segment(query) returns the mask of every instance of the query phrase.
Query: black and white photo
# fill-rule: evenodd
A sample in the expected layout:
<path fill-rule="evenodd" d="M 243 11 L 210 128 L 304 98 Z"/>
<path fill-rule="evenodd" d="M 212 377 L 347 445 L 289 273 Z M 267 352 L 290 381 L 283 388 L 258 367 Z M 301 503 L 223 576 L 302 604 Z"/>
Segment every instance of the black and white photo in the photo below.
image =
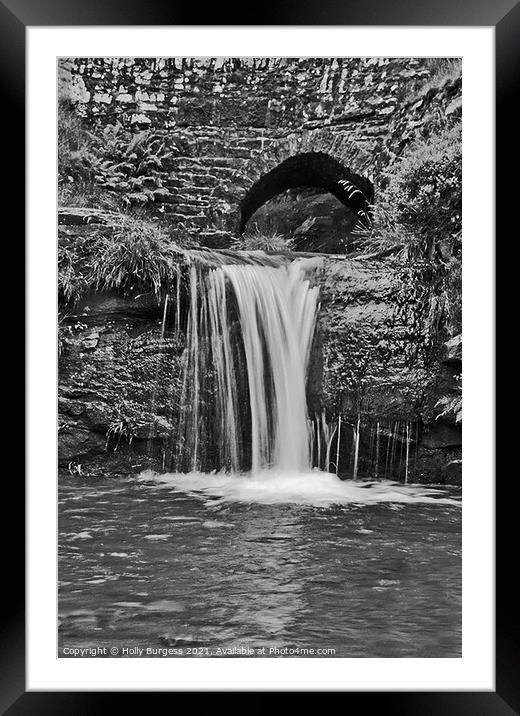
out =
<path fill-rule="evenodd" d="M 72 56 L 58 60 L 58 657 L 285 658 L 460 658 L 462 654 L 462 63 L 460 57 Z"/>

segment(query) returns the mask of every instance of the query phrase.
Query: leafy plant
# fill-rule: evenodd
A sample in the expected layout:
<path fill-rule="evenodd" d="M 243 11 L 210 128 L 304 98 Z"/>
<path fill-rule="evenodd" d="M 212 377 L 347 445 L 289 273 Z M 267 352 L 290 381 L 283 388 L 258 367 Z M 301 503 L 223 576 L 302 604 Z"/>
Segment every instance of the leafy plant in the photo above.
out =
<path fill-rule="evenodd" d="M 462 376 L 458 376 L 459 385 L 457 385 L 454 393 L 443 397 L 437 401 L 435 408 L 440 411 L 436 417 L 436 421 L 443 417 L 453 416 L 456 424 L 462 423 Z"/>
<path fill-rule="evenodd" d="M 408 146 L 399 160 L 382 175 L 374 211 L 374 220 L 372 228 L 364 233 L 364 249 L 372 251 L 395 250 L 396 255 L 405 260 L 416 259 L 433 259 L 437 250 L 443 258 L 460 252 L 462 185 L 461 124 L 446 127 L 426 140 L 420 140 Z"/>
<path fill-rule="evenodd" d="M 114 209 L 134 206 L 141 207 L 161 202 L 168 190 L 162 185 L 166 176 L 164 163 L 175 154 L 175 147 L 168 150 L 164 137 L 157 131 L 147 130 L 136 133 L 126 128 L 118 121 L 94 132 L 87 127 L 72 101 L 65 96 L 60 96 L 58 107 L 58 147 L 59 199 L 62 206 L 94 206 Z"/>
<path fill-rule="evenodd" d="M 416 323 L 421 321 L 425 346 L 428 350 L 439 343 L 440 334 L 444 332 L 450 335 L 460 331 L 461 311 L 462 160 L 461 153 L 461 124 L 446 125 L 427 139 L 420 139 L 406 148 L 401 157 L 383 175 L 374 210 L 374 222 L 370 230 L 358 233 L 364 253 L 380 255 L 393 255 L 401 265 L 403 311 L 408 306 L 415 314 L 409 318 Z"/>

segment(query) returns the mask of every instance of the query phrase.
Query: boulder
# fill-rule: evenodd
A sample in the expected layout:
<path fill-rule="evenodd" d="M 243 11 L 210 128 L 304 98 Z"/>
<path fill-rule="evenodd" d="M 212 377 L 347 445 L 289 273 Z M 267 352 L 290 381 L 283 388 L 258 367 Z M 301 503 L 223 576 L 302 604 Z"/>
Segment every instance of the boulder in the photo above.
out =
<path fill-rule="evenodd" d="M 447 463 L 442 469 L 443 482 L 447 484 L 460 485 L 462 484 L 462 459 L 455 459 Z"/>
<path fill-rule="evenodd" d="M 443 343 L 442 356 L 443 362 L 447 364 L 461 364 L 462 360 L 462 334 L 460 334 Z"/>
<path fill-rule="evenodd" d="M 460 426 L 456 426 L 438 423 L 434 423 L 423 436 L 422 443 L 426 448 L 437 449 L 463 445 L 462 444 L 462 431 Z"/>

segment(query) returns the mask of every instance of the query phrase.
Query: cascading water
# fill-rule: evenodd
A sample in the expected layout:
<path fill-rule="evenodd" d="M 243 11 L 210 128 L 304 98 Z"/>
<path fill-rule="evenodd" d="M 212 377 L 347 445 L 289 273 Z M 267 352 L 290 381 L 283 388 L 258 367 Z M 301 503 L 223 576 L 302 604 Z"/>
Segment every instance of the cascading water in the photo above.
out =
<path fill-rule="evenodd" d="M 397 502 L 460 504 L 431 489 L 391 482 L 396 475 L 408 483 L 415 470 L 409 468 L 411 443 L 417 451 L 418 425 L 413 438 L 410 425 L 399 422 L 364 424 L 360 412 L 354 422 L 322 412 L 309 418 L 307 411 L 306 386 L 309 361 L 317 319 L 319 291 L 306 277 L 319 265 L 314 258 L 290 262 L 283 256 L 218 256 L 205 252 L 202 262 L 197 255 L 178 273 L 175 291 L 166 298 L 160 337 L 166 341 L 167 326 L 186 337 L 180 378 L 181 390 L 171 392 L 177 426 L 164 457 L 162 474 L 142 473 L 142 481 L 202 497 L 212 507 L 222 502 L 275 504 L 292 503 L 325 506 L 335 504 Z M 361 458 L 362 430 L 370 453 Z M 358 482 L 359 471 L 368 472 L 375 479 Z M 339 479 L 348 474 L 352 480 Z"/>
<path fill-rule="evenodd" d="M 259 252 L 229 255 L 208 251 L 192 252 L 184 266 L 177 269 L 177 280 L 165 298 L 161 329 L 161 342 L 167 343 L 171 331 L 178 345 L 184 344 L 180 375 L 175 377 L 176 390 L 171 389 L 172 421 L 176 427 L 163 454 L 162 469 L 177 475 L 197 473 L 260 476 L 268 480 L 278 477 L 276 490 L 280 491 L 280 476 L 312 476 L 315 481 L 330 473 L 354 479 L 399 480 L 407 483 L 414 480 L 419 425 L 397 420 L 372 422 L 358 413 L 356 420 L 324 412 L 307 415 L 306 385 L 309 359 L 317 319 L 319 288 L 311 285 L 307 277 L 319 270 L 321 258 L 301 259 L 291 262 L 284 256 L 269 256 Z"/>
<path fill-rule="evenodd" d="M 257 265 L 225 265 L 202 273 L 192 265 L 190 272 L 190 302 L 179 427 L 172 464 L 177 471 L 199 471 L 224 470 L 235 472 L 250 470 L 255 474 L 268 469 L 275 469 L 285 473 L 298 473 L 310 470 L 310 449 L 306 397 L 306 378 L 318 307 L 318 288 L 312 287 L 305 275 L 304 260 L 276 267 Z"/>

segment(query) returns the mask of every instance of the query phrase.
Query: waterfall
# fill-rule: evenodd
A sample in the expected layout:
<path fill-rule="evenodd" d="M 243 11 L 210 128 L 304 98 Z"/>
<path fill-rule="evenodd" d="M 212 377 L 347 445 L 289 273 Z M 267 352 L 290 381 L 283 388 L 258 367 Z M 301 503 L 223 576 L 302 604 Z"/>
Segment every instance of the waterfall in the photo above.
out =
<path fill-rule="evenodd" d="M 303 472 L 310 469 L 310 446 L 306 394 L 306 378 L 318 307 L 318 288 L 311 286 L 305 277 L 304 260 L 277 267 L 257 265 L 224 265 L 204 272 L 192 266 L 190 270 L 190 305 L 187 334 L 187 344 L 184 354 L 183 386 L 173 467 L 177 471 L 201 471 L 224 470 L 235 472 L 250 470 L 255 473 L 268 469 L 276 469 L 283 472 Z"/>
<path fill-rule="evenodd" d="M 353 475 L 353 479 L 356 480 L 358 475 L 359 447 L 360 441 L 360 425 L 361 419 L 359 413 L 354 431 L 354 458 Z"/>
<path fill-rule="evenodd" d="M 374 478 L 378 480 L 379 474 L 379 461 L 380 439 L 380 424 L 377 420 L 376 429 L 376 442 L 375 463 L 375 467 Z"/>
<path fill-rule="evenodd" d="M 336 475 L 340 474 L 339 473 L 339 466 L 340 450 L 341 428 L 341 423 L 342 421 L 341 414 L 338 419 L 337 434 L 338 432 L 336 451 Z"/>

